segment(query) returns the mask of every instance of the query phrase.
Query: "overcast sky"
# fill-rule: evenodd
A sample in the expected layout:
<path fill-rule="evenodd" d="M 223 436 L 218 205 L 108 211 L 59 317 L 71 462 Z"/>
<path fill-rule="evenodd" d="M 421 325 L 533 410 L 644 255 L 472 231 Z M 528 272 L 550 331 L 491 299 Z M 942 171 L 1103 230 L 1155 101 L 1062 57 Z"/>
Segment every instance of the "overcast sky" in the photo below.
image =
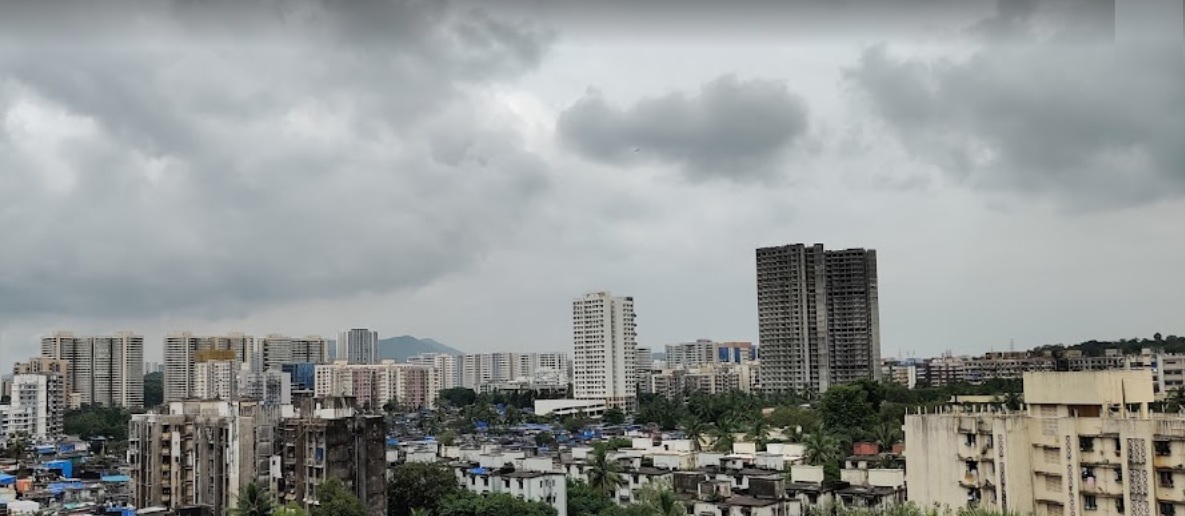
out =
<path fill-rule="evenodd" d="M 4 6 L 0 27 L 0 369 L 35 353 L 39 336 L 59 328 L 87 334 L 132 329 L 148 337 L 146 359 L 160 359 L 161 337 L 168 331 L 331 334 L 353 326 L 433 338 L 467 351 L 570 350 L 570 301 L 588 290 L 635 296 L 640 344 L 654 347 L 695 338 L 757 340 L 754 248 L 795 242 L 878 249 L 883 356 L 971 353 L 1060 342 L 1185 333 L 1185 77 L 1181 1 L 1150 0 L 1125 8 L 1101 0 L 705 2 L 529 1 L 470 4 L 362 1 L 100 2 L 80 11 L 52 1 Z"/>

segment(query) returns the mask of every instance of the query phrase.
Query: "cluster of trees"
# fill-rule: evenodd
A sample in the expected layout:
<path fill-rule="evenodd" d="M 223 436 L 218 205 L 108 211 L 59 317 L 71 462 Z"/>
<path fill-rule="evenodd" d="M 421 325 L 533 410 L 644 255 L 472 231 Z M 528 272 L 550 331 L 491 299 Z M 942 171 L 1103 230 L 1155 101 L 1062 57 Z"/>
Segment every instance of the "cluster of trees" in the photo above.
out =
<path fill-rule="evenodd" d="M 87 405 L 79 409 L 66 412 L 63 419 L 64 433 L 71 435 L 76 435 L 84 439 L 101 436 L 107 438 L 112 443 L 126 442 L 128 435 L 128 425 L 132 412 L 119 407 L 111 407 L 99 405 Z"/>
<path fill-rule="evenodd" d="M 1185 336 L 1170 335 L 1166 336 L 1156 332 L 1151 338 L 1143 338 L 1121 339 L 1113 341 L 1104 341 L 1092 340 L 1072 345 L 1057 344 L 1040 346 L 1033 350 L 1038 352 L 1051 351 L 1058 355 L 1067 350 L 1079 350 L 1089 356 L 1100 356 L 1108 349 L 1118 349 L 1124 354 L 1139 354 L 1143 348 L 1163 349 L 1166 353 L 1180 353 L 1185 352 Z"/>
<path fill-rule="evenodd" d="M 718 394 L 693 393 L 674 399 L 643 395 L 634 422 L 652 425 L 663 430 L 680 430 L 693 440 L 693 447 L 729 452 L 738 436 L 762 446 L 775 441 L 803 442 L 807 461 L 812 464 L 822 465 L 830 478 L 838 478 L 840 460 L 855 441 L 872 441 L 887 449 L 903 440 L 900 429 L 907 411 L 923 407 L 935 407 L 949 403 L 952 396 L 968 394 L 993 394 L 999 396 L 1001 405 L 1020 408 L 1020 381 L 994 380 L 981 385 L 958 385 L 909 389 L 898 385 L 864 381 L 832 387 L 822 396 L 809 392 L 768 395 L 737 392 Z"/>
<path fill-rule="evenodd" d="M 144 406 L 149 408 L 158 406 L 163 403 L 163 373 L 159 372 L 153 372 L 144 375 Z"/>
<path fill-rule="evenodd" d="M 450 467 L 434 463 L 404 463 L 393 468 L 388 485 L 388 516 L 544 516 L 554 516 L 558 512 L 551 506 L 544 503 L 521 500 L 511 495 L 503 493 L 484 495 L 478 495 L 460 487 Z"/>
<path fill-rule="evenodd" d="M 250 484 L 240 492 L 232 512 L 236 516 L 367 516 L 366 505 L 337 478 L 330 478 L 319 487 L 317 492 L 319 505 L 313 507 L 311 513 L 294 504 L 278 506 L 268 491 L 255 484 Z"/>

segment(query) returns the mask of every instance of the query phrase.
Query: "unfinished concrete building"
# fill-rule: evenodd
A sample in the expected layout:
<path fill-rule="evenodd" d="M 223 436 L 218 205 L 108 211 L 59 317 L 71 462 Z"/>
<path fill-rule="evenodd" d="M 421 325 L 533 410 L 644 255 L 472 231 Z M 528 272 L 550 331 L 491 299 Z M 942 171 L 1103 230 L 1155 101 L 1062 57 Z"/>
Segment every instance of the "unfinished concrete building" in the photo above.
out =
<path fill-rule="evenodd" d="M 129 442 L 128 459 L 131 469 L 132 503 L 138 507 L 158 506 L 173 509 L 195 506 L 207 507 L 212 516 L 223 516 L 237 498 L 239 490 L 254 481 L 266 486 L 270 459 L 274 452 L 275 425 L 283 411 L 277 407 L 265 407 L 254 401 L 189 401 L 169 403 L 165 412 L 133 415 L 129 425 Z"/>
<path fill-rule="evenodd" d="M 281 445 L 279 478 L 275 479 L 274 490 L 280 503 L 294 502 L 307 508 L 316 502 L 317 487 L 328 478 L 338 478 L 362 500 L 371 516 L 383 516 L 387 513 L 385 446 L 385 422 L 381 415 L 362 414 L 355 411 L 353 397 L 330 397 L 302 400 L 298 411 L 299 417 L 283 419 L 278 432 Z"/>

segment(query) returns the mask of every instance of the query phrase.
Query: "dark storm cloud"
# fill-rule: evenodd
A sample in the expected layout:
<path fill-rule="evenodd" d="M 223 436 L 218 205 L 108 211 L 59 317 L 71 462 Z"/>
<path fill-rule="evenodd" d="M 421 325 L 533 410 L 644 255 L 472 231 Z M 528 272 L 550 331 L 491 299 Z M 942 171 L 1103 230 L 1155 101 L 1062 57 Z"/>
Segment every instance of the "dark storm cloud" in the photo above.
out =
<path fill-rule="evenodd" d="M 907 148 L 936 165 L 954 179 L 974 187 L 1025 192 L 1061 198 L 1068 207 L 1083 208 L 1122 206 L 1185 194 L 1185 98 L 1185 63 L 1178 45 L 1122 45 L 1083 41 L 1079 30 L 1089 24 L 1073 24 L 1074 41 L 1066 41 L 1055 34 L 1042 41 L 1011 40 L 1010 44 L 989 44 L 967 59 L 927 60 L 896 56 L 885 46 L 870 47 L 848 76 Z M 1016 16 L 1006 17 L 1014 34 L 1025 20 L 1023 7 Z"/>
<path fill-rule="evenodd" d="M 776 166 L 783 153 L 807 132 L 807 108 L 801 99 L 780 82 L 760 80 L 742 81 L 733 76 L 723 76 L 703 85 L 697 94 L 670 93 L 664 96 L 644 99 L 627 108 L 619 108 L 609 103 L 599 91 L 591 90 L 559 116 L 557 130 L 563 141 L 589 158 L 611 163 L 653 158 L 680 166 L 691 180 L 722 178 L 737 180 L 767 179 L 779 173 Z"/>
<path fill-rule="evenodd" d="M 546 185 L 546 164 L 528 151 L 514 129 L 492 126 L 487 111 L 501 108 L 479 94 L 482 85 L 516 76 L 537 66 L 553 38 L 549 32 L 473 9 L 434 2 L 182 2 L 154 4 L 105 3 L 88 16 L 54 1 L 16 11 L 0 23 L 0 213 L 4 252 L 0 257 L 0 318 L 22 314 L 155 316 L 163 313 L 236 314 L 277 302 L 381 292 L 427 284 L 474 261 L 489 244 L 510 231 Z M 451 159 L 439 159 L 439 149 L 464 143 Z M 60 14 L 60 23 L 49 24 L 46 17 Z"/>

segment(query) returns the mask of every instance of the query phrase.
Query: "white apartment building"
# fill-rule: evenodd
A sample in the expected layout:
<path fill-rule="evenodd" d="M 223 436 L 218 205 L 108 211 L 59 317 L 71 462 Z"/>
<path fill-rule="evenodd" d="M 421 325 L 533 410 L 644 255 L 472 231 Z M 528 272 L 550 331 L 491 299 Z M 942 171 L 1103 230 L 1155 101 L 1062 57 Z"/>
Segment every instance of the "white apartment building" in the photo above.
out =
<path fill-rule="evenodd" d="M 379 360 L 378 344 L 379 338 L 377 332 L 366 329 L 356 328 L 340 333 L 337 343 L 337 350 L 334 361 L 346 360 L 349 364 L 377 364 Z"/>
<path fill-rule="evenodd" d="M 343 360 L 329 364 L 316 366 L 314 395 L 318 397 L 335 396 L 352 396 L 359 405 L 377 409 L 390 402 L 396 402 L 401 406 L 410 408 L 429 407 L 434 405 L 440 390 L 440 382 L 435 369 L 387 360 L 377 364 L 349 364 Z"/>
<path fill-rule="evenodd" d="M 329 346 L 327 341 L 319 336 L 309 336 L 301 338 L 297 338 L 274 334 L 271 334 L 258 340 L 258 350 L 256 354 L 260 362 L 256 370 L 280 369 L 283 364 L 294 363 L 303 363 L 324 364 L 329 363 Z"/>
<path fill-rule="evenodd" d="M 555 471 L 538 471 L 520 470 L 504 473 L 493 471 L 483 468 L 455 469 L 459 484 L 464 488 L 477 494 L 496 493 L 507 493 L 520 499 L 550 504 L 557 512 L 557 516 L 567 516 L 567 506 L 566 477 L 564 473 Z"/>
<path fill-rule="evenodd" d="M 186 400 L 194 395 L 194 372 L 196 363 L 209 360 L 233 360 L 250 367 L 258 364 L 255 354 L 255 341 L 254 337 L 234 332 L 224 336 L 198 336 L 186 331 L 168 335 L 165 339 L 164 348 L 165 369 L 164 374 L 164 398 L 165 402 Z"/>
<path fill-rule="evenodd" d="M 973 505 L 993 510 L 1037 515 L 1174 516 L 1185 507 L 1185 415 L 1150 413 L 1148 404 L 1154 400 L 1152 372 L 1146 369 L 1073 372 L 1027 372 L 1023 375 L 1025 408 L 1015 412 L 977 412 L 952 409 L 941 413 L 907 415 L 905 424 L 908 498 L 920 505 L 947 504 L 953 507 Z"/>
<path fill-rule="evenodd" d="M 433 368 L 436 369 L 436 374 L 439 379 L 440 389 L 448 389 L 462 386 L 460 371 L 458 365 L 460 357 L 455 355 L 440 353 L 423 353 L 407 357 L 407 363 L 411 365 Z"/>
<path fill-rule="evenodd" d="M 694 368 L 711 364 L 716 362 L 716 343 L 707 339 L 699 339 L 693 342 L 666 345 L 666 362 L 668 368 Z"/>
<path fill-rule="evenodd" d="M 50 439 L 62 433 L 62 425 L 63 407 L 59 405 L 64 387 L 64 380 L 60 374 L 14 374 L 11 381 L 11 398 L 8 405 L 0 405 L 0 435 L 7 436 L 22 432 L 36 439 Z"/>
<path fill-rule="evenodd" d="M 112 336 L 75 336 L 72 332 L 59 331 L 41 340 L 41 357 L 68 361 L 70 367 L 66 382 L 73 393 L 77 393 L 80 404 L 93 404 L 134 408 L 143 406 L 143 378 L 144 372 L 143 337 L 130 332 L 119 332 Z"/>
<path fill-rule="evenodd" d="M 573 370 L 574 398 L 586 400 L 603 399 L 609 407 L 632 409 L 636 402 L 636 329 L 633 297 L 614 297 L 607 291 L 589 293 L 574 300 L 572 305 L 574 352 Z"/>
<path fill-rule="evenodd" d="M 203 400 L 233 400 L 238 394 L 238 376 L 244 365 L 232 359 L 233 360 L 210 360 L 194 363 L 193 384 L 191 398 Z"/>

